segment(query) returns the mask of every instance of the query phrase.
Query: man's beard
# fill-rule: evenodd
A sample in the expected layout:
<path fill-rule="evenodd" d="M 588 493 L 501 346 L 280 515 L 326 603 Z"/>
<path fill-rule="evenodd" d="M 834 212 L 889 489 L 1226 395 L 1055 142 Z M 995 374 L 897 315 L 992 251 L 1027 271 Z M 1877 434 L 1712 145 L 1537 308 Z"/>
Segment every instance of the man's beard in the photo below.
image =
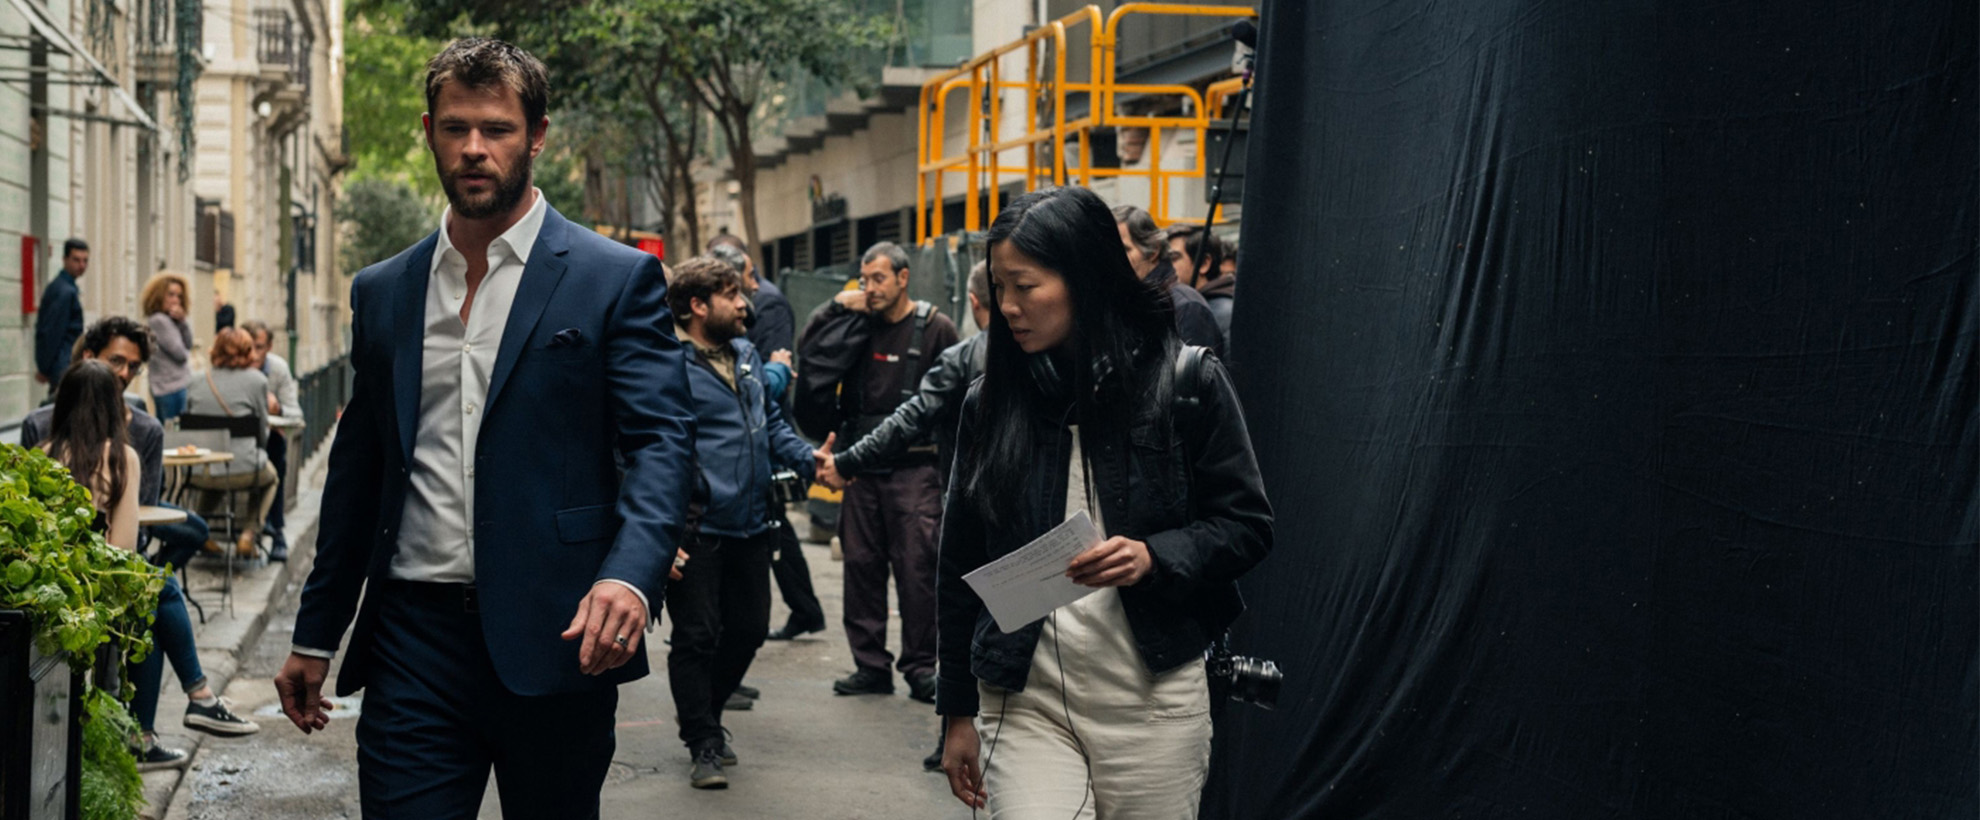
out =
<path fill-rule="evenodd" d="M 746 331 L 745 324 L 742 318 L 739 314 L 733 321 L 707 324 L 704 331 L 711 341 L 719 345 L 727 343 L 744 335 Z"/>
<path fill-rule="evenodd" d="M 495 177 L 493 190 L 478 201 L 470 201 L 458 189 L 457 176 L 470 170 L 483 172 L 481 168 L 465 168 L 449 173 L 443 169 L 440 174 L 443 189 L 455 214 L 468 219 L 484 219 L 508 213 L 518 205 L 529 190 L 533 159 L 525 152 L 511 174 Z"/>

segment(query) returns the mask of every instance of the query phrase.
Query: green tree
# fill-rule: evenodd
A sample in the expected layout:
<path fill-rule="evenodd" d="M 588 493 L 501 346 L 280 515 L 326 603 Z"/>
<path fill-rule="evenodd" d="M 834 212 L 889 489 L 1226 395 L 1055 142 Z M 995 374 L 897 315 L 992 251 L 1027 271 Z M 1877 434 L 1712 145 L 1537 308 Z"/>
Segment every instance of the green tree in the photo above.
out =
<path fill-rule="evenodd" d="M 422 239 L 435 229 L 438 216 L 429 199 L 421 196 L 408 184 L 397 180 L 377 179 L 360 179 L 346 183 L 338 217 L 346 239 L 341 245 L 341 268 L 348 276 L 366 266 L 389 258 Z"/>
<path fill-rule="evenodd" d="M 354 3 L 346 8 L 345 73 L 343 90 L 344 126 L 354 163 L 345 180 L 392 180 L 408 186 L 430 201 L 437 202 L 441 192 L 423 136 L 420 120 L 426 109 L 423 87 L 426 62 L 441 48 L 441 41 L 405 32 L 404 23 L 410 4 L 399 0 Z"/>
<path fill-rule="evenodd" d="M 699 142 L 694 110 L 707 112 L 722 137 L 736 182 L 744 232 L 751 248 L 760 246 L 756 201 L 756 164 L 752 146 L 767 100 L 782 86 L 807 76 L 837 88 L 855 84 L 893 33 L 887 18 L 863 14 L 852 0 L 436 0 L 419 4 L 406 15 L 407 30 L 434 37 L 479 30 L 515 42 L 543 58 L 559 81 L 595 112 L 627 114 L 626 99 L 644 104 L 647 130 L 658 127 L 674 202 L 686 205 L 693 193 L 678 190 Z"/>

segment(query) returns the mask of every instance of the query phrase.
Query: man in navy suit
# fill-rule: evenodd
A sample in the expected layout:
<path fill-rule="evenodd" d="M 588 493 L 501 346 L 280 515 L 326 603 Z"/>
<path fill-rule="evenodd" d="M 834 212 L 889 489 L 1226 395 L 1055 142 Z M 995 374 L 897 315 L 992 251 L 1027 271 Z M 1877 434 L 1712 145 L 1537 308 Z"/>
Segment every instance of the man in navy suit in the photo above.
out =
<path fill-rule="evenodd" d="M 70 364 L 73 345 L 84 331 L 84 313 L 80 298 L 77 280 L 87 272 L 90 256 L 89 246 L 82 239 L 72 238 L 64 241 L 63 270 L 47 285 L 37 317 L 35 339 L 36 381 L 49 385 L 51 390 Z"/>
<path fill-rule="evenodd" d="M 302 593 L 292 652 L 275 682 L 286 714 L 305 733 L 326 726 L 330 704 L 319 692 L 332 654 L 355 617 L 336 691 L 368 690 L 357 734 L 364 817 L 439 820 L 476 817 L 492 766 L 506 818 L 598 817 L 600 791 L 613 754 L 617 685 L 648 674 L 641 636 L 662 595 L 685 515 L 694 423 L 682 350 L 673 334 L 658 260 L 568 223 L 532 188 L 531 161 L 544 148 L 548 85 L 541 63 L 508 43 L 472 37 L 454 42 L 428 64 L 424 128 L 450 206 L 436 235 L 358 274 L 352 288 L 354 386 L 331 452 L 315 566 Z"/>

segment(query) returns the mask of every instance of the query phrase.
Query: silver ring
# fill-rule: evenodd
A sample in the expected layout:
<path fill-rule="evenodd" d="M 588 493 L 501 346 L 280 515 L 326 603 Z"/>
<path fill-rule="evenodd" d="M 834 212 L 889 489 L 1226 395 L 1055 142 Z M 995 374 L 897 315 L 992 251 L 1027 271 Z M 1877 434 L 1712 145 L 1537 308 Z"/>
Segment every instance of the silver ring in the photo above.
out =
<path fill-rule="evenodd" d="M 619 646 L 624 647 L 628 645 L 628 637 L 624 635 L 619 635 L 615 637 L 615 641 Z"/>

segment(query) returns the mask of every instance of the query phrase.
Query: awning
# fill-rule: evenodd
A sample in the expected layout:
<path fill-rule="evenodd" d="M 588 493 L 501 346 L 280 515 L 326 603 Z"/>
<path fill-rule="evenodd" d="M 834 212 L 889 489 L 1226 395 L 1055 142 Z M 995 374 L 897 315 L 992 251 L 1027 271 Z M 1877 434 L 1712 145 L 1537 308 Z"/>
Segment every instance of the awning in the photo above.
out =
<path fill-rule="evenodd" d="M 44 11 L 27 0 L 8 0 L 12 5 L 22 13 L 36 33 L 49 42 L 56 50 L 83 61 L 99 77 L 118 101 L 130 114 L 139 126 L 154 132 L 162 131 L 155 122 L 91 53 L 76 43 L 63 28 L 46 17 Z"/>

